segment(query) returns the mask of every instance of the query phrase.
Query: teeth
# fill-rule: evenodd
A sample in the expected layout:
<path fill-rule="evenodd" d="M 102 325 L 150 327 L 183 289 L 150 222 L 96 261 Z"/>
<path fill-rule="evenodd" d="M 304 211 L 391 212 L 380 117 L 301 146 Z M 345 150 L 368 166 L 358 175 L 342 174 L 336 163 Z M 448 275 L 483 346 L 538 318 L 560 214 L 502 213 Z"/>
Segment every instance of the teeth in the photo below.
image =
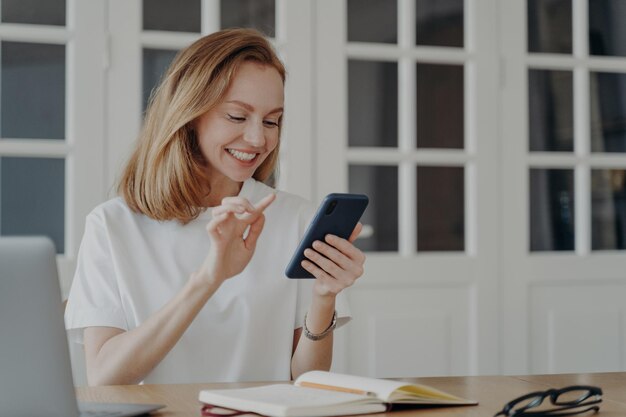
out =
<path fill-rule="evenodd" d="M 244 161 L 250 161 L 256 157 L 256 153 L 247 153 L 231 149 L 227 149 L 227 151 L 237 159 Z"/>

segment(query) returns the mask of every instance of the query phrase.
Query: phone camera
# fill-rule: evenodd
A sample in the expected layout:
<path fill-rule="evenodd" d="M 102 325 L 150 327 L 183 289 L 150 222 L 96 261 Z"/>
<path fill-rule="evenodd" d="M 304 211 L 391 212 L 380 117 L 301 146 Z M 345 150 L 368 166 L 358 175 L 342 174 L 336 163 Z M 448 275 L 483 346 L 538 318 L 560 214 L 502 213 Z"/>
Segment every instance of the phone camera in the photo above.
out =
<path fill-rule="evenodd" d="M 334 210 L 337 204 L 337 201 L 335 200 L 333 200 L 329 205 L 327 209 L 325 214 L 328 215 L 330 215 Z"/>

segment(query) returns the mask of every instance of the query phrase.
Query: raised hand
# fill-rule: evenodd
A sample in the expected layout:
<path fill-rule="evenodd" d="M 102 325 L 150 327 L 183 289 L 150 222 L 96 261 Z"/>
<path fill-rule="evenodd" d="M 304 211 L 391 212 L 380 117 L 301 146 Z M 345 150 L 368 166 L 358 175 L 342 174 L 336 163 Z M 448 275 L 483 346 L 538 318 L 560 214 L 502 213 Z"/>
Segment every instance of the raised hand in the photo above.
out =
<path fill-rule="evenodd" d="M 265 197 L 254 206 L 246 199 L 242 197 L 228 197 L 223 199 L 221 205 L 214 208 L 212 212 L 213 218 L 207 225 L 206 229 L 211 240 L 210 250 L 200 270 L 201 274 L 207 279 L 220 283 L 242 272 L 249 262 L 254 252 L 257 241 L 263 229 L 265 220 L 264 211 L 275 199 L 276 195 L 272 193 Z"/>
<path fill-rule="evenodd" d="M 334 235 L 327 235 L 324 242 L 320 241 L 315 241 L 312 248 L 306 249 L 304 255 L 309 259 L 302 261 L 302 266 L 316 278 L 314 286 L 314 293 L 321 296 L 336 295 L 345 288 L 351 286 L 364 272 L 363 266 L 365 261 L 365 256 L 362 251 L 355 247 L 353 243 L 362 230 L 362 224 L 358 223 L 351 235 L 347 240 Z"/>

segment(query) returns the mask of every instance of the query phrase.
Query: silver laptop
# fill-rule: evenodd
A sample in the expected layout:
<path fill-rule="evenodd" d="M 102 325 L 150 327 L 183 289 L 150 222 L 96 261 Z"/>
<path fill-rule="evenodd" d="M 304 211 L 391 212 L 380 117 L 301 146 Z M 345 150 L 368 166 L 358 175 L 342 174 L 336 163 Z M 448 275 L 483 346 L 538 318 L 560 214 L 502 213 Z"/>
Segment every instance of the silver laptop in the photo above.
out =
<path fill-rule="evenodd" d="M 70 359 L 63 317 L 61 294 L 58 280 L 54 245 L 49 239 L 41 237 L 0 237 L 0 416 L 21 417 L 48 416 L 52 417 L 105 416 L 136 416 L 149 413 L 164 406 L 153 404 L 77 403 L 72 379 Z"/>

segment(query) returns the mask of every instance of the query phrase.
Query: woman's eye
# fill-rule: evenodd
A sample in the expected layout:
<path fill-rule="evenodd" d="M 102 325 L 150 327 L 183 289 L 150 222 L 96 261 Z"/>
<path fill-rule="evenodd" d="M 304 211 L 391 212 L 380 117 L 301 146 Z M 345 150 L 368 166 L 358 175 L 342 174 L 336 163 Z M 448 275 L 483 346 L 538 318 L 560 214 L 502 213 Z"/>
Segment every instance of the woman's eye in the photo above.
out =
<path fill-rule="evenodd" d="M 228 113 L 228 118 L 233 121 L 236 122 L 242 122 L 246 120 L 245 117 L 236 116 L 229 114 Z"/>
<path fill-rule="evenodd" d="M 269 127 L 278 127 L 278 123 L 271 120 L 264 120 L 264 124 Z"/>

